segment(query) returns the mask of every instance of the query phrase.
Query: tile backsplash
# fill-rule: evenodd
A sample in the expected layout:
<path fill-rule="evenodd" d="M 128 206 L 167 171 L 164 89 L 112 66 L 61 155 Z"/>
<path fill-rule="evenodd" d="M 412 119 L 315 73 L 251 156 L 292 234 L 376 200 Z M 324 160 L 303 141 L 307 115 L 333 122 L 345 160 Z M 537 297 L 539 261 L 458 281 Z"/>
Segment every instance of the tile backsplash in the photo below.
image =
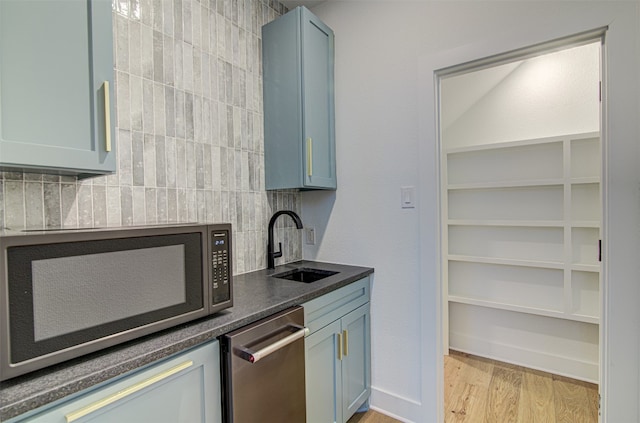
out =
<path fill-rule="evenodd" d="M 272 0 L 113 0 L 115 105 L 116 109 L 117 174 L 79 180 L 71 177 L 0 171 L 0 226 L 14 229 L 60 227 L 95 227 L 182 222 L 231 222 L 234 229 L 234 274 L 266 268 L 267 223 L 273 212 L 284 208 L 300 212 L 300 197 L 297 191 L 266 192 L 264 188 L 264 168 L 261 57 L 261 26 L 286 12 L 285 6 Z M 302 259 L 301 234 L 289 218 L 280 218 L 275 241 L 282 241 L 284 256 L 277 263 Z"/>

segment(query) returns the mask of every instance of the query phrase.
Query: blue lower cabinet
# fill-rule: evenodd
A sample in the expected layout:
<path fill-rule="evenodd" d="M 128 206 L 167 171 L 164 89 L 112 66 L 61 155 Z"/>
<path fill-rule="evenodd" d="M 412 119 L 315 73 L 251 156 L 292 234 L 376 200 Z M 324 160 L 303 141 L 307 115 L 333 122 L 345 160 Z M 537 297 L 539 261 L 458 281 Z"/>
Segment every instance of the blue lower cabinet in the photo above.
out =
<path fill-rule="evenodd" d="M 307 416 L 307 423 L 345 423 L 370 397 L 371 377 L 369 277 L 304 304 L 305 316 L 305 325 L 312 330 L 305 340 Z M 325 326 L 317 328 L 319 322 Z"/>
<path fill-rule="evenodd" d="M 126 423 L 130 422 L 143 423 L 149 422 L 158 423 L 221 423 L 220 363 L 218 342 L 214 341 L 209 343 L 102 386 L 27 418 L 15 420 L 15 422 L 52 423 L 80 423 L 84 422 L 99 423 Z"/>
<path fill-rule="evenodd" d="M 342 388 L 341 379 L 342 375 L 341 362 L 337 357 L 338 345 L 338 338 L 337 334 L 341 332 L 341 326 L 340 321 L 336 321 L 324 328 L 308 336 L 305 340 L 305 351 L 306 369 L 305 373 L 307 406 L 307 422 L 341 422 L 342 406 L 342 400 L 338 405 L 338 398 L 342 398 Z"/>
<path fill-rule="evenodd" d="M 350 417 L 363 405 L 370 395 L 370 305 L 367 303 L 341 319 L 342 325 L 343 356 L 342 363 L 342 413 L 344 422 Z"/>

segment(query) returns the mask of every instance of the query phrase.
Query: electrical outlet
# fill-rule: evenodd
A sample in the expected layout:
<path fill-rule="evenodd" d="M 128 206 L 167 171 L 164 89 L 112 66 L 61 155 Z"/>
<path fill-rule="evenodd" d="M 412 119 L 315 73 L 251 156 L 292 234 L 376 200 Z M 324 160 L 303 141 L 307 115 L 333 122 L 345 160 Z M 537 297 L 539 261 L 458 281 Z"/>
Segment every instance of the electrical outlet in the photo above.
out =
<path fill-rule="evenodd" d="M 304 229 L 305 233 L 305 241 L 307 245 L 315 245 L 315 228 L 311 227 L 307 227 Z"/>

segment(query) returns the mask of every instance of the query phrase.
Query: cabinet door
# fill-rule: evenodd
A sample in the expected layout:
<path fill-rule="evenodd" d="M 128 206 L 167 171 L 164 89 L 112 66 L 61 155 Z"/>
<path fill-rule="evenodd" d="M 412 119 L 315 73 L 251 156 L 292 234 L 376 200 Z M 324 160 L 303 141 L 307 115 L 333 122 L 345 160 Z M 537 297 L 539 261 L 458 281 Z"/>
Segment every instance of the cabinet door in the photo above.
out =
<path fill-rule="evenodd" d="M 305 167 L 305 186 L 311 187 L 336 188 L 335 157 L 334 93 L 334 36 L 332 30 L 305 8 L 301 8 L 302 58 L 303 108 L 304 112 L 303 116 Z"/>
<path fill-rule="evenodd" d="M 267 190 L 299 188 L 306 189 L 336 189 L 334 102 L 334 32 L 303 6 L 297 8 L 262 27 L 264 123 L 265 165 L 265 185 Z"/>
<path fill-rule="evenodd" d="M 218 341 L 215 341 L 118 381 L 114 382 L 85 395 L 30 418 L 17 421 L 35 423 L 69 423 L 73 422 L 110 423 L 116 422 L 193 423 L 217 423 L 221 421 L 220 366 Z"/>
<path fill-rule="evenodd" d="M 305 338 L 305 357 L 306 363 L 305 367 L 307 418 L 307 423 L 319 423 L 342 422 L 341 414 L 342 410 L 342 388 L 340 376 L 341 370 L 338 355 L 338 334 L 341 330 L 340 320 L 335 322 L 319 330 Z"/>
<path fill-rule="evenodd" d="M 113 89 L 113 64 L 111 0 L 29 0 L 2 0 L 0 7 L 0 169 L 33 171 L 75 175 L 102 174 L 115 171 L 115 151 L 107 151 L 108 136 L 113 133 L 114 123 L 111 119 L 114 107 L 108 95 Z"/>
<path fill-rule="evenodd" d="M 343 409 L 342 413 L 344 422 L 355 413 L 370 396 L 370 323 L 370 305 L 367 303 L 342 318 L 343 357 L 342 364 L 342 405 Z"/>

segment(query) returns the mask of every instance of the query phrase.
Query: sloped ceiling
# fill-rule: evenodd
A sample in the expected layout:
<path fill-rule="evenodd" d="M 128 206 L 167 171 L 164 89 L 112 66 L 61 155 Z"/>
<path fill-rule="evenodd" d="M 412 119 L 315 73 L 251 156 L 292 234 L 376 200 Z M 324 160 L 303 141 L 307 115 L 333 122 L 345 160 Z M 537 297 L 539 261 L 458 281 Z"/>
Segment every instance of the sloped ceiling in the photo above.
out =
<path fill-rule="evenodd" d="M 449 148 L 490 143 L 547 137 L 572 133 L 595 132 L 599 130 L 599 114 L 600 44 L 596 42 L 539 55 L 520 62 L 500 65 L 460 75 L 455 75 L 441 80 L 440 118 L 442 134 Z"/>
<path fill-rule="evenodd" d="M 501 82 L 519 66 L 523 63 L 519 61 L 488 68 L 478 71 L 471 72 L 451 78 L 443 78 L 441 82 L 441 93 L 446 91 L 447 95 L 441 98 L 441 123 L 442 129 L 446 129 L 483 97 Z"/>

